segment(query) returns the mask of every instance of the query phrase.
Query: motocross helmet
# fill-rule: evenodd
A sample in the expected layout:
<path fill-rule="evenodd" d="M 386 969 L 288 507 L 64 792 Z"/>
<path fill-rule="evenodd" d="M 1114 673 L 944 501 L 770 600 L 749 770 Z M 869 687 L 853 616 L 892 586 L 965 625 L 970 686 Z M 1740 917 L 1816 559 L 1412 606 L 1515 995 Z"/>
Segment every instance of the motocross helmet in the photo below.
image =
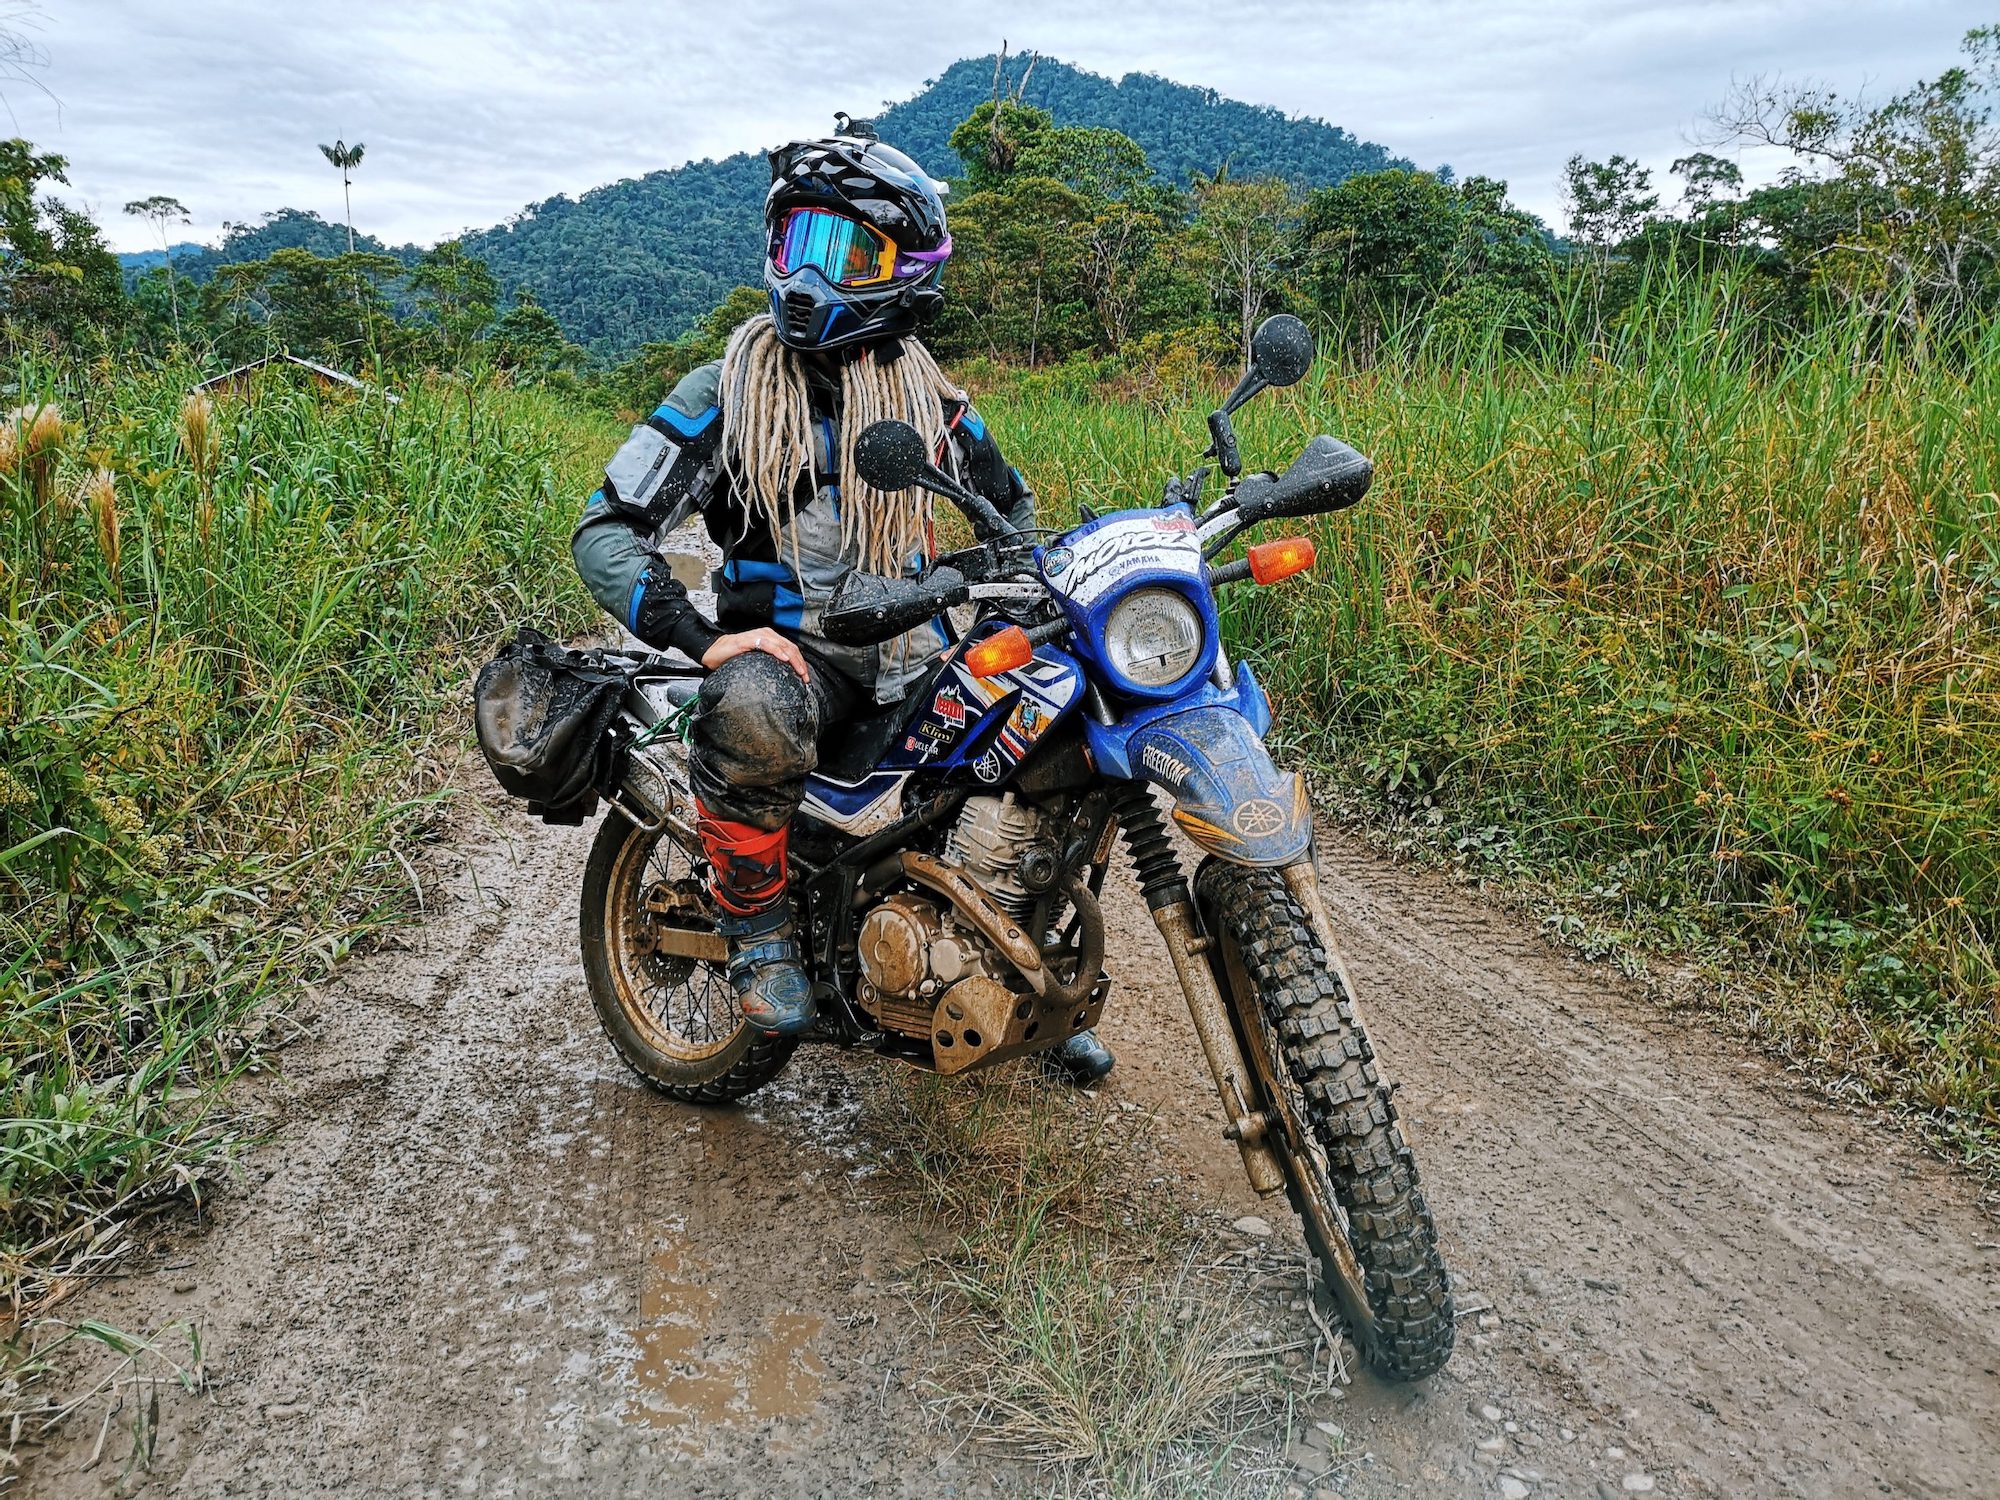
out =
<path fill-rule="evenodd" d="M 937 315 L 944 302 L 937 283 L 952 249 L 942 201 L 945 188 L 905 155 L 880 141 L 871 123 L 836 115 L 836 136 L 792 143 L 769 153 L 773 181 L 764 204 L 767 236 L 765 271 L 776 332 L 785 346 L 804 351 L 824 351 L 905 335 Z"/>

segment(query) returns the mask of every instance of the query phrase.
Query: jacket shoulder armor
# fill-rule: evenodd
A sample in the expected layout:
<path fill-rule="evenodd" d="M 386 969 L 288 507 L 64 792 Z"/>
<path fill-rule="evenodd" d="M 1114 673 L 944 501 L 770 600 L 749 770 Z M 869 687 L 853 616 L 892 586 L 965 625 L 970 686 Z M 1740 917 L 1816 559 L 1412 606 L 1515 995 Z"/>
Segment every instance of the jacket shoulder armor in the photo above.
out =
<path fill-rule="evenodd" d="M 684 518 L 689 511 L 702 506 L 715 485 L 722 428 L 721 413 L 715 399 L 719 392 L 719 364 L 710 364 L 689 373 L 677 385 L 672 394 L 638 425 L 607 466 L 603 492 L 607 504 L 628 518 L 658 529 L 672 517 Z"/>
<path fill-rule="evenodd" d="M 721 379 L 721 360 L 714 360 L 691 370 L 679 380 L 663 405 L 686 417 L 698 419 L 711 411 L 718 410 Z"/>

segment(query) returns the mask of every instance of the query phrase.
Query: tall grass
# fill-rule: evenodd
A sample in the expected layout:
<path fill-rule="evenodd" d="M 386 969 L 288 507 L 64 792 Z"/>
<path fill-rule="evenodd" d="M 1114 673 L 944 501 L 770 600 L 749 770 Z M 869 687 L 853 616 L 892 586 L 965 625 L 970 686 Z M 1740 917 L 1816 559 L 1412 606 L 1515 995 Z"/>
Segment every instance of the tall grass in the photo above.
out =
<path fill-rule="evenodd" d="M 1728 279 L 1681 275 L 1656 281 L 1608 333 L 1577 308 L 1571 333 L 1510 354 L 1498 328 L 1445 350 L 1404 332 L 1365 366 L 1334 364 L 1241 417 L 1245 455 L 1281 466 L 1314 430 L 1341 434 L 1378 460 L 1378 484 L 1361 509 L 1310 524 L 1321 558 L 1310 578 L 1231 598 L 1227 631 L 1273 691 L 1288 734 L 1315 756 L 1351 804 L 1479 870 L 1551 880 L 1567 892 L 1570 930 L 1660 950 L 1703 951 L 1761 980 L 1738 1001 L 1768 1034 L 1990 1149 L 2000 1110 L 2000 496 L 2000 327 L 1927 343 L 1840 321 L 1776 344 Z M 982 405 L 1054 508 L 1135 504 L 1199 447 L 1200 411 L 1110 398 L 1089 402 L 1029 380 L 995 390 Z"/>
<path fill-rule="evenodd" d="M 471 654 L 521 616 L 583 619 L 563 540 L 589 473 L 616 434 L 535 395 L 441 384 L 404 390 L 401 404 L 272 381 L 236 399 L 189 395 L 186 370 L 64 376 L 32 366 L 19 372 L 25 407 L 0 424 L 0 1297 L 17 1318 L 62 1289 L 66 1275 L 113 1251 L 128 1215 L 197 1183 L 232 1143 L 221 1085 L 254 1060 L 263 1006 L 335 960 L 359 935 L 409 905 L 415 878 L 404 851 L 435 826 L 440 773 Z"/>

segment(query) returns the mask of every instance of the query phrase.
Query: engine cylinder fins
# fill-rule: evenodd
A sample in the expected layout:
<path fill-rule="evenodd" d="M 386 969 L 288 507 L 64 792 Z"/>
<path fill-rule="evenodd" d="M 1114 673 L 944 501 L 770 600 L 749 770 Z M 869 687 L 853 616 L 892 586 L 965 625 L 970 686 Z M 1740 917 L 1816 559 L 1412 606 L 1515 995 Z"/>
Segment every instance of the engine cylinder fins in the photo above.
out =
<path fill-rule="evenodd" d="M 1040 895 L 1053 887 L 1060 871 L 1060 856 L 1046 827 L 1048 820 L 1041 812 L 1009 793 L 1002 796 L 977 796 L 968 799 L 948 838 L 946 858 L 967 871 L 994 904 L 1019 921 L 1027 921 Z"/>

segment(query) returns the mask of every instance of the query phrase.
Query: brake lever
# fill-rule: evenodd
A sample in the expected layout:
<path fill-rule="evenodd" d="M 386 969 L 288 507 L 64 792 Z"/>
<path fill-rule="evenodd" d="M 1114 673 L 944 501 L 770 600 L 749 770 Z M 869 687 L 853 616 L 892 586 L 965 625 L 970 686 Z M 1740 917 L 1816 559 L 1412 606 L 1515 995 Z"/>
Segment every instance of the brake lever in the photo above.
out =
<path fill-rule="evenodd" d="M 1034 554 L 1037 542 L 1033 536 L 1017 532 L 1010 537 L 999 539 L 992 543 L 996 568 L 1003 576 L 1022 576 L 1038 580 L 1038 571 L 1035 565 Z"/>

